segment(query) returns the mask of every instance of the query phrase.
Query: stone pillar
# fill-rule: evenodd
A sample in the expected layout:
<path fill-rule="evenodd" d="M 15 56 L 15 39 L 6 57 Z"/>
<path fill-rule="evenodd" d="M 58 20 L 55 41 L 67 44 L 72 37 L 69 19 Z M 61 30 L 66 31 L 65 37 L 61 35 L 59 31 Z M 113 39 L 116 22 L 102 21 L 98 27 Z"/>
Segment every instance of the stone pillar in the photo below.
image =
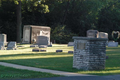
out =
<path fill-rule="evenodd" d="M 105 38 L 96 38 L 80 37 L 73 37 L 74 41 L 74 49 L 73 64 L 73 68 L 81 69 L 86 70 L 100 70 L 105 69 L 106 52 L 106 43 L 107 39 Z"/>

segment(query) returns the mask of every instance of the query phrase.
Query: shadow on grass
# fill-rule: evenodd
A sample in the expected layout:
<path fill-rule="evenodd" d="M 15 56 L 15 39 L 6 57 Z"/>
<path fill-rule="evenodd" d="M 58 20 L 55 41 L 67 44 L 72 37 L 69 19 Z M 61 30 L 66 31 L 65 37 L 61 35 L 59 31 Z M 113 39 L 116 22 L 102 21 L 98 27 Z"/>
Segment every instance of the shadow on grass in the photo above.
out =
<path fill-rule="evenodd" d="M 46 52 L 44 53 L 38 52 L 34 53 L 36 52 L 24 53 L 22 55 L 22 53 L 7 55 L 1 55 L 0 58 L 6 58 L 13 57 L 13 59 L 11 60 L 0 60 L 0 61 L 12 63 L 23 65 L 36 67 L 41 68 L 51 69 L 56 70 L 67 71 L 79 73 L 92 74 L 102 75 L 103 73 L 103 75 L 114 74 L 119 74 L 120 72 L 120 47 L 116 48 L 115 46 L 115 48 L 111 47 L 107 47 L 107 54 L 109 57 L 106 61 L 106 68 L 105 70 L 93 71 L 86 71 L 74 69 L 72 68 L 73 62 L 73 58 L 72 56 L 60 57 L 48 57 L 42 58 L 43 55 L 43 57 L 46 56 L 51 56 L 64 55 L 62 56 L 67 55 L 74 55 L 72 54 L 64 53 L 48 52 L 50 53 Z M 30 58 L 22 59 L 23 56 L 24 57 L 29 57 L 29 56 L 32 58 L 28 59 Z M 15 57 L 19 57 L 17 56 L 21 57 L 21 59 L 14 59 Z M 42 56 L 39 58 L 34 58 L 37 56 Z M 27 49 L 29 47 L 25 47 L 22 49 Z M 56 48 L 59 47 L 58 48 L 62 46 L 55 46 Z M 21 49 L 23 48 L 19 48 Z M 63 47 L 62 49 L 64 49 Z"/>
<path fill-rule="evenodd" d="M 1 55 L 0 54 L 0 58 L 3 57 L 9 57 L 22 56 L 45 56 L 48 55 L 46 56 L 53 55 L 72 55 L 74 54 L 70 54 L 63 52 L 59 53 L 61 52 L 56 53 L 58 52 L 39 52 L 33 53 L 35 52 L 31 53 L 33 52 L 29 53 L 22 53 L 18 54 L 20 53 L 16 54 L 4 55 L 5 54 Z M 27 50 L 27 52 L 28 52 L 28 51 Z"/>
<path fill-rule="evenodd" d="M 118 59 L 116 59 L 113 57 L 118 57 L 116 56 L 112 56 L 113 58 L 110 58 L 106 60 L 106 68 L 105 70 L 91 71 L 87 71 L 79 70 L 72 68 L 73 62 L 73 57 L 71 56 L 67 57 L 60 57 L 44 58 L 35 58 L 31 59 L 33 58 L 29 59 L 14 59 L 14 58 L 11 60 L 0 60 L 0 61 L 12 63 L 17 64 L 28 66 L 36 67 L 41 68 L 56 70 L 65 71 L 80 73 L 86 74 L 90 74 L 103 75 L 116 74 L 120 73 L 120 66 L 119 62 L 120 60 L 119 56 Z M 55 53 L 46 53 L 46 55 L 53 55 L 57 53 Z M 31 55 L 27 54 L 28 55 L 24 54 L 27 56 L 31 56 L 32 54 Z M 39 56 L 39 54 L 35 54 L 33 55 Z M 25 56 L 23 55 L 22 54 L 18 56 Z M 15 56 L 17 55 L 13 55 L 11 56 Z M 61 52 L 60 54 L 62 54 Z M 0 57 L 1 59 L 1 55 Z"/>
<path fill-rule="evenodd" d="M 17 64 L 28 66 L 36 67 L 41 68 L 50 69 L 64 71 L 76 72 L 79 70 L 72 68 L 73 57 L 72 56 L 70 57 L 61 57 L 47 58 L 41 58 L 27 59 L 17 59 L 13 60 L 15 59 L 11 60 L 0 60 L 0 61 L 5 62 L 7 62 Z"/>

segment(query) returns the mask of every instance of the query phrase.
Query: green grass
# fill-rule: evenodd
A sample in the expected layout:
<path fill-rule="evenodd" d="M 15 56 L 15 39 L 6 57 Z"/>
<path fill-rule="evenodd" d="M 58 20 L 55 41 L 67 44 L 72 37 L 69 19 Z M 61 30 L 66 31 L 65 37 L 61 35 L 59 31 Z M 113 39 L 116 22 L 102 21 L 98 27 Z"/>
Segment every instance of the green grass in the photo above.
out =
<path fill-rule="evenodd" d="M 38 78 L 51 77 L 57 77 L 60 75 L 56 75 L 48 73 L 39 72 L 24 70 L 16 69 L 8 67 L 0 66 L 0 80 L 3 79 L 20 79 L 25 78 L 23 79 L 28 78 Z"/>
<path fill-rule="evenodd" d="M 120 46 L 118 47 L 113 48 L 111 47 L 107 47 L 106 51 L 106 55 L 109 56 L 109 59 L 106 60 L 105 70 L 93 71 L 86 71 L 74 69 L 72 68 L 73 60 L 73 54 L 69 54 L 66 52 L 71 51 L 73 51 L 73 47 L 67 47 L 67 45 L 63 45 L 53 44 L 53 47 L 49 47 L 45 50 L 47 50 L 47 52 L 32 52 L 32 50 L 33 48 L 28 47 L 31 45 L 28 44 L 26 45 L 21 45 L 25 47 L 23 47 L 17 48 L 19 49 L 14 51 L 12 50 L 8 50 L 10 51 L 5 50 L 1 50 L 0 53 L 0 61 L 12 63 L 23 65 L 36 67 L 41 68 L 51 69 L 56 70 L 66 71 L 85 74 L 103 75 L 109 75 L 120 74 Z M 64 51 L 61 53 L 55 53 L 56 49 L 61 49 Z"/>

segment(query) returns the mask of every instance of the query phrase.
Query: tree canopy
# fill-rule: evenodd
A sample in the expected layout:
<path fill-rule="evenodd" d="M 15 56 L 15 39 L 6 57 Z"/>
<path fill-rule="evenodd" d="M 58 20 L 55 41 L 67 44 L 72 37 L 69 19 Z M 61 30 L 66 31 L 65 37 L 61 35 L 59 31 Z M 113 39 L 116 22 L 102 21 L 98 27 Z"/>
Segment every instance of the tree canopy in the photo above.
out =
<path fill-rule="evenodd" d="M 16 19 L 17 21 L 17 16 L 16 6 L 19 5 L 19 1 L 21 1 L 21 15 L 22 13 L 21 19 L 22 23 L 21 24 L 22 27 L 20 29 L 22 34 L 22 29 L 24 25 L 41 25 L 50 26 L 51 28 L 51 40 L 56 40 L 56 42 L 61 43 L 67 43 L 68 41 L 72 41 L 72 36 L 77 35 L 82 36 L 86 36 L 86 31 L 89 29 L 95 29 L 101 32 L 107 32 L 109 35 L 109 39 L 112 39 L 111 34 L 113 30 L 120 30 L 120 0 L 0 0 L 0 27 L 1 33 L 6 33 L 8 36 L 8 40 L 16 40 L 17 28 L 17 24 Z M 21 37 L 22 39 L 22 35 L 21 33 Z"/>

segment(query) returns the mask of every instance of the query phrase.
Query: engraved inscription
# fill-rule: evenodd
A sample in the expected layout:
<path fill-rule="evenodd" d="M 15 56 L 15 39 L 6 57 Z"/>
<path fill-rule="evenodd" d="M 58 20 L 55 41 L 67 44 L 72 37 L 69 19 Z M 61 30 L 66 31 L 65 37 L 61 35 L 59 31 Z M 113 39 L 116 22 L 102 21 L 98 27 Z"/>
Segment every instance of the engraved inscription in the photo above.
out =
<path fill-rule="evenodd" d="M 85 48 L 86 43 L 84 43 L 78 42 L 77 45 L 77 49 L 79 49 L 84 50 Z"/>

